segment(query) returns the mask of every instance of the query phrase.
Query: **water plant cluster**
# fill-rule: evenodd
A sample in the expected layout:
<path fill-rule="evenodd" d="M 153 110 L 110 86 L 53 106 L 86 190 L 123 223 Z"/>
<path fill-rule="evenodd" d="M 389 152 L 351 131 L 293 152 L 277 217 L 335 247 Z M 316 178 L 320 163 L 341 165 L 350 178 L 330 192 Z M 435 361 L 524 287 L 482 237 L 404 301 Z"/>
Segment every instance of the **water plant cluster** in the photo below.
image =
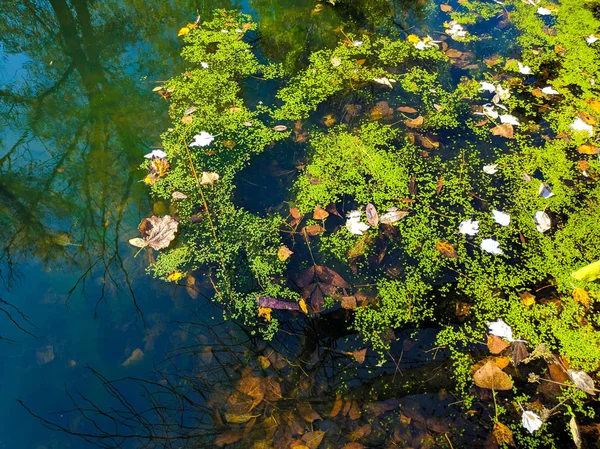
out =
<path fill-rule="evenodd" d="M 600 173 L 598 136 L 600 65 L 600 4 L 589 1 L 462 1 L 430 7 L 445 20 L 439 29 L 402 34 L 376 30 L 337 30 L 339 42 L 310 54 L 303 68 L 268 59 L 251 44 L 260 32 L 250 16 L 219 9 L 209 21 L 188 24 L 179 31 L 189 69 L 155 88 L 168 103 L 172 126 L 162 134 L 162 147 L 146 155 L 147 182 L 155 199 L 169 205 L 166 212 L 142 222 L 135 246 L 160 250 L 148 271 L 167 281 L 194 283 L 201 275 L 228 317 L 239 319 L 265 338 L 273 337 L 282 319 L 310 319 L 342 307 L 352 315 L 351 324 L 368 346 L 384 358 L 395 329 L 435 324 L 440 330 L 436 342 L 452 356 L 456 386 L 467 408 L 482 390 L 491 390 L 495 413 L 493 433 L 497 443 L 533 447 L 552 447 L 553 425 L 562 429 L 567 421 L 577 445 L 578 420 L 594 419 L 595 378 L 600 365 L 600 324 L 598 316 L 600 265 Z M 275 148 L 301 151 L 284 205 L 261 214 L 249 212 L 236 198 L 241 173 L 260 155 Z M 510 37 L 518 43 L 516 48 L 476 59 L 471 47 Z M 263 101 L 253 99 L 265 83 L 277 89 L 276 97 Z M 478 24 L 492 19 L 498 23 L 493 33 L 478 34 Z"/>

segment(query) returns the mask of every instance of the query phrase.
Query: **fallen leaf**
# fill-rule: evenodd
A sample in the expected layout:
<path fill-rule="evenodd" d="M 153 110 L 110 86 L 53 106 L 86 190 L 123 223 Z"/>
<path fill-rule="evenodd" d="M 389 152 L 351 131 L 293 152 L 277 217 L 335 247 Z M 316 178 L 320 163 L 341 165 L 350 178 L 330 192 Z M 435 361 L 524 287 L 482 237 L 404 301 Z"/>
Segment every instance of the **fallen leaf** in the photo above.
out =
<path fill-rule="evenodd" d="M 576 387 L 585 392 L 592 395 L 596 395 L 595 388 L 595 384 L 593 380 L 586 372 L 582 371 L 574 370 L 570 369 L 566 371 Z"/>
<path fill-rule="evenodd" d="M 585 143 L 587 144 L 583 144 L 578 147 L 578 152 L 582 154 L 595 155 L 599 153 L 600 153 L 600 148 L 590 143 Z"/>
<path fill-rule="evenodd" d="M 284 245 L 282 245 L 279 249 L 277 253 L 277 256 L 279 260 L 283 262 L 284 261 L 288 259 L 293 253 L 293 252 Z"/>
<path fill-rule="evenodd" d="M 306 443 L 306 446 L 310 449 L 317 449 L 321 443 L 324 437 L 326 432 L 322 431 L 313 431 L 307 433 L 302 436 L 301 440 Z"/>
<path fill-rule="evenodd" d="M 380 222 L 383 224 L 391 224 L 401 220 L 410 214 L 410 210 L 403 210 L 405 209 L 400 210 L 396 208 L 389 208 L 387 212 L 380 217 Z"/>
<path fill-rule="evenodd" d="M 496 441 L 499 445 L 506 444 L 513 446 L 515 445 L 513 438 L 513 434 L 511 430 L 507 426 L 503 424 L 498 421 L 495 421 L 493 429 L 493 434 Z"/>
<path fill-rule="evenodd" d="M 446 51 L 446 55 L 450 58 L 454 59 L 456 58 L 460 58 L 463 54 L 464 53 L 460 51 L 455 49 L 450 48 Z"/>
<path fill-rule="evenodd" d="M 143 219 L 138 227 L 143 239 L 144 244 L 140 246 L 140 239 L 133 239 L 129 242 L 135 246 L 142 247 L 149 246 L 156 250 L 164 249 L 169 246 L 170 242 L 174 239 L 178 228 L 178 221 L 168 215 L 162 216 L 164 217 L 153 216 Z"/>
<path fill-rule="evenodd" d="M 413 128 L 418 128 L 422 126 L 424 122 L 424 118 L 423 116 L 419 116 L 414 119 L 406 119 L 404 122 L 408 127 Z"/>
<path fill-rule="evenodd" d="M 366 437 L 370 435 L 372 431 L 372 429 L 371 425 L 367 423 L 355 430 L 354 430 L 348 434 L 348 438 L 353 441 L 355 441 Z"/>
<path fill-rule="evenodd" d="M 386 101 L 379 101 L 370 111 L 370 115 L 372 120 L 383 120 L 390 119 L 393 117 L 394 113 L 393 109 L 391 109 Z"/>
<path fill-rule="evenodd" d="M 379 218 L 378 213 L 374 205 L 370 203 L 366 206 L 365 210 L 365 214 L 368 222 L 371 226 L 375 227 L 377 226 L 379 222 Z"/>
<path fill-rule="evenodd" d="M 234 414 L 225 412 L 224 414 L 225 416 L 225 420 L 229 423 L 239 424 L 248 422 L 249 420 L 258 416 L 260 415 L 240 414 Z"/>
<path fill-rule="evenodd" d="M 544 211 L 537 211 L 534 215 L 534 223 L 538 231 L 543 233 L 551 229 L 552 223 L 550 216 Z"/>
<path fill-rule="evenodd" d="M 451 258 L 456 258 L 457 256 L 456 250 L 453 245 L 447 242 L 442 241 L 438 241 L 435 246 L 437 251 L 438 251 L 443 255 L 446 257 Z"/>
<path fill-rule="evenodd" d="M 197 111 L 198 108 L 195 106 L 191 106 L 184 111 L 184 115 L 187 116 L 192 114 Z"/>
<path fill-rule="evenodd" d="M 260 296 L 257 300 L 257 303 L 259 307 L 281 310 L 288 310 L 299 311 L 300 307 L 297 302 L 282 300 L 276 298 L 268 297 L 264 297 Z"/>
<path fill-rule="evenodd" d="M 513 344 L 512 357 L 512 361 L 515 366 L 518 366 L 523 360 L 527 358 L 529 354 L 527 349 L 525 343 L 520 341 L 514 341 Z"/>
<path fill-rule="evenodd" d="M 452 6 L 451 6 L 447 4 L 440 4 L 440 7 L 441 11 L 445 12 L 449 12 L 453 10 Z"/>
<path fill-rule="evenodd" d="M 357 304 L 356 297 L 354 296 L 342 296 L 340 299 L 341 307 L 344 309 L 349 310 L 353 310 L 357 308 Z"/>
<path fill-rule="evenodd" d="M 219 179 L 219 175 L 217 173 L 209 172 L 203 172 L 200 182 L 200 184 L 205 185 L 213 185 L 213 183 Z"/>
<path fill-rule="evenodd" d="M 337 120 L 333 114 L 328 114 L 323 117 L 323 122 L 325 126 L 330 127 L 334 125 L 337 121 Z"/>
<path fill-rule="evenodd" d="M 314 210 L 313 217 L 316 220 L 323 220 L 329 216 L 329 212 L 322 208 L 321 206 L 317 205 Z"/>
<path fill-rule="evenodd" d="M 529 307 L 535 304 L 535 295 L 534 295 L 527 291 L 520 293 L 519 296 L 524 305 L 528 306 Z"/>
<path fill-rule="evenodd" d="M 578 449 L 582 447 L 582 442 L 580 433 L 579 428 L 576 421 L 574 416 L 572 416 L 569 422 L 569 426 L 573 441 L 575 445 Z"/>
<path fill-rule="evenodd" d="M 183 117 L 182 116 L 181 122 L 185 124 L 189 124 L 193 123 L 193 116 L 188 115 Z"/>
<path fill-rule="evenodd" d="M 595 262 L 594 262 L 587 265 L 572 273 L 571 276 L 575 279 L 584 282 L 591 282 L 599 278 L 600 278 L 600 260 Z"/>
<path fill-rule="evenodd" d="M 414 108 L 409 106 L 401 106 L 396 108 L 397 111 L 405 113 L 418 113 L 417 109 Z"/>
<path fill-rule="evenodd" d="M 459 301 L 457 301 L 455 305 L 455 315 L 458 317 L 463 317 L 467 316 L 471 308 L 471 305 L 467 303 Z"/>
<path fill-rule="evenodd" d="M 187 276 L 183 273 L 179 271 L 172 271 L 167 277 L 168 280 L 171 281 L 175 281 L 175 282 Z"/>
<path fill-rule="evenodd" d="M 342 396 L 338 394 L 332 408 L 331 412 L 329 413 L 329 417 L 335 417 L 339 414 L 341 410 L 343 405 L 343 401 Z"/>
<path fill-rule="evenodd" d="M 184 194 L 178 191 L 176 191 L 172 193 L 172 198 L 178 200 L 182 200 L 187 198 L 187 195 Z"/>
<path fill-rule="evenodd" d="M 501 338 L 495 335 L 490 334 L 488 337 L 487 344 L 488 348 L 492 354 L 498 354 L 502 352 L 511 345 L 506 342 Z"/>
<path fill-rule="evenodd" d="M 586 112 L 579 112 L 577 116 L 584 122 L 588 125 L 594 125 L 596 124 L 596 120 L 594 116 Z"/>
<path fill-rule="evenodd" d="M 315 236 L 321 233 L 325 232 L 325 228 L 319 225 L 310 225 L 304 227 L 303 230 L 307 235 L 311 236 Z"/>
<path fill-rule="evenodd" d="M 512 125 L 508 123 L 504 124 L 498 125 L 491 129 L 492 134 L 496 136 L 501 136 L 506 138 L 511 139 L 514 137 L 514 130 L 513 125 Z"/>
<path fill-rule="evenodd" d="M 287 126 L 283 125 L 277 125 L 273 127 L 273 130 L 280 132 L 284 132 L 287 131 Z"/>
<path fill-rule="evenodd" d="M 270 360 L 266 357 L 262 355 L 259 355 L 257 359 L 262 369 L 268 369 L 271 365 L 271 364 Z"/>
<path fill-rule="evenodd" d="M 573 299 L 577 302 L 581 303 L 584 307 L 589 309 L 590 305 L 590 297 L 588 293 L 585 289 L 578 287 L 576 287 L 573 291 L 572 293 Z"/>
<path fill-rule="evenodd" d="M 353 351 L 349 353 L 349 354 L 353 356 L 357 363 L 361 364 L 364 363 L 367 351 L 367 347 L 362 349 Z"/>
<path fill-rule="evenodd" d="M 239 381 L 236 388 L 240 392 L 252 398 L 253 400 L 251 405 L 247 413 L 248 413 L 263 401 L 265 394 L 262 381 L 259 377 L 252 375 L 250 371 L 245 371 L 243 377 Z"/>
<path fill-rule="evenodd" d="M 320 265 L 316 265 L 315 268 L 318 279 L 323 283 L 330 284 L 336 287 L 343 288 L 350 288 L 350 286 L 337 272 L 330 268 L 325 266 Z"/>
<path fill-rule="evenodd" d="M 123 362 L 121 366 L 126 367 L 131 365 L 142 360 L 144 356 L 144 354 L 142 350 L 138 348 L 136 348 L 127 359 Z"/>
<path fill-rule="evenodd" d="M 229 444 L 235 443 L 243 437 L 244 433 L 243 429 L 230 429 L 218 435 L 215 440 L 215 445 L 219 447 Z"/>
<path fill-rule="evenodd" d="M 307 422 L 311 423 L 317 420 L 322 420 L 321 416 L 313 409 L 311 405 L 307 402 L 301 401 L 297 403 L 297 409 L 300 416 Z"/>
<path fill-rule="evenodd" d="M 594 99 L 595 98 L 590 98 L 585 101 L 588 106 L 596 112 L 600 113 L 600 100 Z"/>
<path fill-rule="evenodd" d="M 488 361 L 483 367 L 476 371 L 473 377 L 476 385 L 480 387 L 495 390 L 509 390 L 513 388 L 513 383 L 510 377 L 499 368 L 491 361 Z"/>

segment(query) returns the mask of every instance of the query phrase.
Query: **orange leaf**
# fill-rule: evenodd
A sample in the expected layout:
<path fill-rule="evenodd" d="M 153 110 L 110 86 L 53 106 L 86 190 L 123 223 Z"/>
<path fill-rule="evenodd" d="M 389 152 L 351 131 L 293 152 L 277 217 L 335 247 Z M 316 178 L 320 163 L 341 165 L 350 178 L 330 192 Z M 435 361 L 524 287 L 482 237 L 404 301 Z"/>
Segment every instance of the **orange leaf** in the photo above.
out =
<path fill-rule="evenodd" d="M 343 405 L 343 401 L 342 396 L 338 394 L 335 401 L 331 411 L 329 414 L 330 417 L 335 417 L 339 414 L 341 410 Z"/>
<path fill-rule="evenodd" d="M 321 206 L 317 205 L 314 210 L 313 217 L 316 220 L 323 220 L 329 216 L 329 212 L 322 208 Z"/>
<path fill-rule="evenodd" d="M 457 254 L 455 248 L 450 243 L 442 241 L 436 243 L 436 250 L 440 252 L 443 255 L 449 258 L 456 258 Z"/>
<path fill-rule="evenodd" d="M 314 236 L 320 233 L 325 232 L 325 228 L 319 225 L 311 225 L 309 226 L 305 226 L 303 229 L 304 233 L 305 232 L 310 236 Z"/>
<path fill-rule="evenodd" d="M 445 12 L 449 12 L 453 10 L 453 9 L 450 5 L 446 4 L 440 4 L 440 7 L 441 11 Z"/>
<path fill-rule="evenodd" d="M 480 387 L 495 390 L 509 390 L 513 388 L 513 383 L 510 377 L 499 368 L 491 361 L 488 361 L 483 367 L 476 371 L 473 377 L 476 385 Z"/>
<path fill-rule="evenodd" d="M 355 359 L 359 364 L 360 364 L 364 363 L 367 351 L 367 347 L 362 349 L 353 351 L 348 354 L 352 355 Z"/>
<path fill-rule="evenodd" d="M 524 305 L 528 306 L 529 307 L 535 304 L 535 296 L 526 290 L 525 292 L 520 293 L 519 296 Z"/>
<path fill-rule="evenodd" d="M 580 303 L 585 306 L 583 307 L 589 308 L 590 306 L 590 297 L 586 290 L 578 287 L 573 290 L 572 294 L 575 301 Z"/>
<path fill-rule="evenodd" d="M 446 51 L 446 55 L 450 58 L 454 59 L 456 58 L 460 58 L 463 54 L 464 53 L 460 51 L 455 49 L 450 48 Z"/>
<path fill-rule="evenodd" d="M 498 354 L 500 353 L 510 346 L 510 344 L 506 342 L 501 338 L 497 336 L 489 334 L 487 344 L 488 348 L 492 354 Z"/>
<path fill-rule="evenodd" d="M 415 108 L 407 106 L 401 106 L 396 108 L 399 112 L 408 113 L 418 113 L 418 112 Z"/>
<path fill-rule="evenodd" d="M 423 116 L 419 116 L 414 119 L 408 119 L 403 122 L 409 127 L 412 128 L 418 128 L 422 126 L 424 122 L 424 120 Z"/>
<path fill-rule="evenodd" d="M 590 143 L 585 143 L 587 144 L 583 144 L 578 147 L 577 151 L 582 154 L 594 155 L 600 153 L 600 148 Z"/>
<path fill-rule="evenodd" d="M 324 437 L 326 432 L 322 431 L 313 431 L 307 433 L 302 436 L 302 441 L 306 443 L 306 446 L 310 449 L 316 449 L 321 443 Z"/>

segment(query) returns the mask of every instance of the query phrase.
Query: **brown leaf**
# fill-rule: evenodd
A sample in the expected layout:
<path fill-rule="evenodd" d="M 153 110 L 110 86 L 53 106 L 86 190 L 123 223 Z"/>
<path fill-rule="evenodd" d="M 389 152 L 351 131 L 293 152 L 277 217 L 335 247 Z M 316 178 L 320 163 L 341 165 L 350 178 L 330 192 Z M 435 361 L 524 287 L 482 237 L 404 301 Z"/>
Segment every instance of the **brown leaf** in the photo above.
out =
<path fill-rule="evenodd" d="M 457 317 L 465 317 L 469 312 L 471 308 L 471 305 L 467 303 L 459 301 L 457 301 L 455 305 L 455 313 Z"/>
<path fill-rule="evenodd" d="M 379 218 L 377 210 L 373 204 L 370 203 L 366 205 L 365 211 L 366 217 L 369 224 L 373 227 L 377 227 L 377 226 L 379 222 Z"/>
<path fill-rule="evenodd" d="M 460 58 L 463 54 L 464 53 L 460 51 L 455 49 L 450 48 L 446 51 L 446 55 L 450 58 Z"/>
<path fill-rule="evenodd" d="M 436 250 L 446 257 L 451 258 L 456 258 L 457 256 L 456 250 L 453 245 L 447 242 L 441 241 L 440 241 L 436 243 Z"/>
<path fill-rule="evenodd" d="M 389 119 L 393 117 L 394 111 L 390 108 L 388 103 L 385 101 L 379 101 L 370 111 L 371 119 L 374 120 Z"/>
<path fill-rule="evenodd" d="M 506 123 L 507 124 L 502 124 L 498 125 L 491 129 L 492 134 L 496 136 L 501 136 L 506 138 L 511 139 L 514 137 L 514 132 L 513 125 Z"/>
<path fill-rule="evenodd" d="M 319 225 L 308 225 L 310 226 L 306 226 L 303 228 L 303 232 L 304 232 L 310 236 L 315 236 L 321 233 L 325 232 L 325 228 Z"/>
<path fill-rule="evenodd" d="M 412 196 L 416 196 L 417 195 L 416 180 L 416 175 L 413 175 L 410 180 L 409 183 L 409 192 Z"/>
<path fill-rule="evenodd" d="M 569 369 L 567 372 L 576 387 L 589 394 L 594 395 L 596 394 L 595 389 L 595 384 L 593 380 L 586 372 L 582 371 L 575 370 Z"/>
<path fill-rule="evenodd" d="M 444 178 L 440 176 L 437 182 L 436 195 L 438 195 L 440 194 L 442 190 L 444 185 L 443 179 Z"/>
<path fill-rule="evenodd" d="M 499 445 L 506 444 L 513 446 L 515 445 L 513 438 L 513 434 L 511 430 L 507 426 L 503 424 L 498 421 L 494 423 L 493 433 L 494 437 Z"/>
<path fill-rule="evenodd" d="M 342 296 L 341 298 L 340 296 L 341 307 L 344 309 L 348 310 L 352 310 L 356 309 L 357 305 L 356 297 L 354 296 Z"/>
<path fill-rule="evenodd" d="M 315 268 L 316 267 L 312 266 L 301 272 L 297 280 L 297 285 L 302 289 L 306 288 L 312 281 L 314 277 L 315 273 Z"/>
<path fill-rule="evenodd" d="M 372 428 L 370 424 L 364 424 L 364 425 L 353 431 L 348 434 L 348 438 L 352 441 L 355 441 L 366 437 L 370 435 L 372 431 Z"/>
<path fill-rule="evenodd" d="M 225 445 L 234 443 L 242 438 L 244 433 L 243 429 L 232 429 L 224 432 L 216 437 L 215 441 L 215 445 L 220 447 Z"/>
<path fill-rule="evenodd" d="M 357 401 L 356 400 L 352 400 L 351 405 L 348 411 L 348 417 L 352 420 L 356 420 L 360 418 L 361 417 L 361 413 L 360 408 Z"/>
<path fill-rule="evenodd" d="M 326 432 L 322 431 L 313 431 L 307 433 L 303 435 L 301 439 L 306 445 L 310 449 L 317 449 L 321 443 L 324 437 Z"/>
<path fill-rule="evenodd" d="M 275 380 L 274 378 L 270 377 L 262 378 L 262 389 L 264 390 L 265 396 L 264 396 L 266 400 L 272 403 L 282 399 L 282 392 L 280 383 Z"/>
<path fill-rule="evenodd" d="M 512 359 L 513 365 L 517 366 L 526 358 L 527 358 L 529 354 L 527 349 L 525 343 L 518 341 L 513 342 Z"/>
<path fill-rule="evenodd" d="M 225 420 L 229 423 L 239 424 L 248 422 L 251 419 L 256 417 L 256 415 L 244 414 L 239 414 L 225 413 Z"/>
<path fill-rule="evenodd" d="M 407 106 L 401 106 L 396 108 L 399 112 L 408 113 L 418 113 L 418 112 L 415 108 Z"/>
<path fill-rule="evenodd" d="M 577 151 L 582 154 L 594 155 L 600 153 L 600 148 L 590 143 L 585 143 L 587 144 L 583 144 L 578 147 Z"/>
<path fill-rule="evenodd" d="M 332 408 L 331 412 L 329 413 L 329 417 L 336 417 L 340 412 L 342 408 L 343 404 L 343 400 L 341 394 L 338 394 Z"/>
<path fill-rule="evenodd" d="M 549 374 L 550 378 L 555 382 L 564 383 L 569 379 L 568 375 L 564 368 L 558 363 L 552 363 L 548 362 Z"/>
<path fill-rule="evenodd" d="M 293 252 L 284 245 L 282 245 L 279 249 L 277 253 L 278 259 L 283 262 L 284 261 L 288 259 L 293 253 Z"/>
<path fill-rule="evenodd" d="M 337 210 L 335 203 L 331 203 L 326 207 L 326 211 L 333 215 L 335 215 L 341 218 L 343 218 L 339 212 Z"/>
<path fill-rule="evenodd" d="M 479 127 L 486 125 L 489 121 L 488 119 L 484 119 L 480 121 L 475 124 L 474 126 Z"/>
<path fill-rule="evenodd" d="M 509 376 L 496 366 L 492 361 L 488 361 L 483 367 L 476 371 L 473 377 L 476 385 L 480 387 L 495 390 L 509 390 L 513 388 L 513 383 Z"/>
<path fill-rule="evenodd" d="M 328 114 L 323 117 L 323 122 L 325 126 L 330 127 L 334 125 L 337 121 L 337 120 L 333 114 Z"/>
<path fill-rule="evenodd" d="M 417 118 L 413 119 L 406 119 L 404 122 L 408 127 L 413 128 L 418 128 L 422 126 L 424 122 L 424 120 L 423 116 L 418 116 Z"/>
<path fill-rule="evenodd" d="M 316 268 L 316 274 L 320 281 L 326 284 L 330 284 L 342 288 L 350 288 L 350 285 L 335 271 L 330 268 L 325 266 L 317 265 Z"/>
<path fill-rule="evenodd" d="M 587 124 L 590 125 L 594 125 L 596 124 L 596 120 L 594 116 L 586 112 L 579 112 L 577 116 Z"/>
<path fill-rule="evenodd" d="M 453 10 L 452 6 L 451 6 L 447 4 L 440 4 L 440 7 L 441 11 L 445 12 L 449 12 Z"/>
<path fill-rule="evenodd" d="M 253 402 L 248 412 L 261 403 L 264 398 L 265 394 L 263 388 L 263 384 L 261 378 L 253 375 L 248 371 L 239 381 L 237 385 L 237 390 L 242 393 L 252 398 Z"/>
<path fill-rule="evenodd" d="M 323 220 L 329 216 L 329 212 L 322 208 L 321 206 L 317 205 L 313 214 L 313 218 L 316 220 Z"/>
<path fill-rule="evenodd" d="M 146 244 L 156 250 L 167 248 L 172 240 L 174 240 L 178 227 L 178 221 L 173 218 L 169 215 L 162 216 L 164 217 L 153 216 L 143 219 L 138 227 L 139 230 Z"/>
<path fill-rule="evenodd" d="M 488 348 L 492 354 L 498 354 L 500 353 L 510 346 L 510 344 L 506 342 L 499 336 L 489 334 L 488 337 L 487 344 Z"/>
<path fill-rule="evenodd" d="M 342 449 L 364 449 L 367 447 L 357 442 L 350 442 L 342 447 Z"/>
<path fill-rule="evenodd" d="M 535 304 L 535 295 L 534 295 L 527 291 L 520 293 L 519 296 L 524 305 L 528 306 L 529 307 Z"/>
<path fill-rule="evenodd" d="M 360 364 L 364 363 L 367 351 L 367 347 L 362 349 L 353 351 L 349 353 L 349 354 L 353 356 L 356 361 Z"/>
<path fill-rule="evenodd" d="M 307 422 L 311 423 L 317 420 L 322 420 L 321 416 L 313 409 L 311 405 L 307 402 L 301 401 L 297 403 L 297 409 L 300 416 Z"/>

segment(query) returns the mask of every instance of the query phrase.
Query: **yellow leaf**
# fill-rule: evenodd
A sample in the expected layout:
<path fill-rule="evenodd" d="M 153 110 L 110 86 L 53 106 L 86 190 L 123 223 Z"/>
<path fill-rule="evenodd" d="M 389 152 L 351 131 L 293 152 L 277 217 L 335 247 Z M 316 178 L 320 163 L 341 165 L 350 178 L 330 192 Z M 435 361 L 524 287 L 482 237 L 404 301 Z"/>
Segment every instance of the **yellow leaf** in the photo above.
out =
<path fill-rule="evenodd" d="M 167 278 L 170 281 L 177 281 L 185 277 L 185 274 L 179 271 L 174 271 L 168 275 Z"/>
<path fill-rule="evenodd" d="M 420 38 L 416 35 L 415 34 L 411 34 L 407 37 L 407 41 L 413 44 L 420 42 Z"/>
<path fill-rule="evenodd" d="M 589 295 L 585 289 L 581 288 L 578 287 L 573 290 L 572 294 L 575 301 L 580 303 L 585 306 L 583 307 L 589 308 L 590 304 L 590 299 Z"/>
<path fill-rule="evenodd" d="M 600 153 L 600 148 L 599 148 L 594 145 L 590 143 L 586 143 L 579 146 L 577 150 L 579 153 L 584 154 L 594 155 Z"/>
<path fill-rule="evenodd" d="M 528 293 L 527 291 L 520 294 L 519 295 L 524 305 L 528 306 L 529 307 L 535 304 L 535 296 L 529 292 Z"/>
<path fill-rule="evenodd" d="M 497 390 L 508 390 L 512 389 L 513 385 L 511 378 L 498 367 L 493 361 L 489 360 L 483 367 L 476 371 L 473 377 L 476 385 L 482 388 Z"/>
<path fill-rule="evenodd" d="M 186 27 L 182 27 L 179 31 L 178 33 L 178 37 L 187 35 L 190 31 L 190 28 Z"/>
<path fill-rule="evenodd" d="M 263 317 L 268 321 L 270 322 L 272 318 L 271 315 L 272 310 L 271 308 L 267 308 L 259 307 L 258 310 L 258 317 Z"/>
<path fill-rule="evenodd" d="M 283 262 L 284 261 L 288 259 L 288 258 L 294 253 L 285 246 L 283 244 L 279 249 L 277 253 L 278 259 Z"/>
<path fill-rule="evenodd" d="M 507 426 L 503 424 L 498 421 L 496 421 L 494 425 L 493 432 L 494 437 L 499 445 L 506 444 L 513 446 L 515 445 L 513 438 L 513 434 L 511 430 Z"/>
<path fill-rule="evenodd" d="M 599 278 L 600 278 L 600 260 L 595 262 L 594 262 L 587 265 L 572 273 L 571 276 L 577 280 L 584 282 L 591 282 Z"/>
<path fill-rule="evenodd" d="M 299 303 L 300 309 L 301 309 L 303 313 L 308 314 L 308 311 L 306 303 L 303 299 L 300 299 Z"/>

